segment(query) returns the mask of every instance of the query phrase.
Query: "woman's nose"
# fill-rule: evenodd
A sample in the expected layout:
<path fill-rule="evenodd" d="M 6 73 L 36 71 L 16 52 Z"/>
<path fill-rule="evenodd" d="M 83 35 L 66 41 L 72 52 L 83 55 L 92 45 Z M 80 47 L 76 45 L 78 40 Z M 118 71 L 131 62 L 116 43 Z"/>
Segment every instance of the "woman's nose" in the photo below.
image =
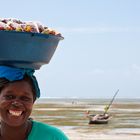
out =
<path fill-rule="evenodd" d="M 12 106 L 15 107 L 19 107 L 23 106 L 22 103 L 21 103 L 18 101 L 14 101 L 13 103 L 12 101 Z"/>

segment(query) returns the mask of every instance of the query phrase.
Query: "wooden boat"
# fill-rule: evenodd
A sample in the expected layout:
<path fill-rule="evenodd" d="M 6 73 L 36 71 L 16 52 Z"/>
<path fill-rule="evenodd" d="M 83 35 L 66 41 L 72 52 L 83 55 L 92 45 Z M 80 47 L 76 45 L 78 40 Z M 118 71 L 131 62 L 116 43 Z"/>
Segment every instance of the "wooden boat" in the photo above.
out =
<path fill-rule="evenodd" d="M 93 115 L 95 114 L 90 114 L 90 113 L 89 109 L 86 113 L 86 115 L 89 119 L 89 124 L 107 124 L 110 118 L 111 118 L 109 114 L 108 116 L 108 113 L 107 113 L 114 100 L 116 96 L 119 91 L 119 88 L 114 95 L 110 103 L 108 103 L 110 104 L 106 106 L 104 110 L 105 110 L 103 114 L 99 114 Z"/>
<path fill-rule="evenodd" d="M 107 114 L 103 115 L 105 114 L 102 115 L 101 113 L 100 115 L 98 114 L 96 115 L 90 115 L 89 118 L 89 124 L 107 124 L 109 119 L 110 119 L 110 116 Z"/>

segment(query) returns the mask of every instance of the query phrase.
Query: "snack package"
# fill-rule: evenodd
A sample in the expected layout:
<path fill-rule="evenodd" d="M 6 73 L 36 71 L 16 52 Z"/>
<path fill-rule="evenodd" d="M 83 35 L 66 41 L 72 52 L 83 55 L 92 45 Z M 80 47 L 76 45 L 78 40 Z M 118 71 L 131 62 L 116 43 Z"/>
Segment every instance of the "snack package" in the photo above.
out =
<path fill-rule="evenodd" d="M 5 23 L 0 21 L 0 30 L 7 30 L 7 26 L 8 27 L 6 23 L 5 25 Z"/>
<path fill-rule="evenodd" d="M 44 27 L 41 23 L 37 22 L 36 23 L 36 24 L 40 33 L 44 30 Z"/>
<path fill-rule="evenodd" d="M 23 30 L 23 31 L 27 32 L 31 32 L 40 33 L 37 25 L 35 24 L 37 23 L 32 22 L 28 22 L 24 24 L 21 24 L 21 26 Z"/>
<path fill-rule="evenodd" d="M 10 18 L 4 19 L 5 18 L 0 18 L 0 30 L 8 30 L 28 32 L 39 33 L 45 34 L 49 34 L 59 36 L 61 36 L 61 34 L 52 29 L 42 25 L 41 23 L 37 22 L 28 21 L 26 22 L 16 19 L 12 18 L 14 19 Z"/>
<path fill-rule="evenodd" d="M 15 22 L 9 21 L 7 23 L 9 30 L 10 30 L 23 31 L 22 27 L 20 26 L 22 25 Z"/>

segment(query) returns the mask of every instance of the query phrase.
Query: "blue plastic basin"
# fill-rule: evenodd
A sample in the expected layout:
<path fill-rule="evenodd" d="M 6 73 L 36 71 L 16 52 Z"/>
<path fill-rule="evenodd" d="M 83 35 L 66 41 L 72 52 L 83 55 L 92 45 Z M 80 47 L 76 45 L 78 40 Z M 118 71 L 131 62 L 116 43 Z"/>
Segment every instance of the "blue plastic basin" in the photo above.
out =
<path fill-rule="evenodd" d="M 0 31 L 0 65 L 5 65 L 17 67 L 26 68 L 40 69 L 41 66 L 49 63 L 58 45 L 59 41 L 63 39 L 63 37 L 56 36 L 52 35 L 36 33 L 25 32 L 9 31 Z"/>

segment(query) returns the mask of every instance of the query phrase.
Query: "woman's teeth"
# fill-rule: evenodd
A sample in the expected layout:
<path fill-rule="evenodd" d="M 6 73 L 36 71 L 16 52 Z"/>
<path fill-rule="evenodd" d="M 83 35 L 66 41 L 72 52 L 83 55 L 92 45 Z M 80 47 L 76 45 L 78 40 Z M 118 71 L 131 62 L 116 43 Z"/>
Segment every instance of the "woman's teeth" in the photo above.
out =
<path fill-rule="evenodd" d="M 22 111 L 17 111 L 9 110 L 9 113 L 14 116 L 20 116 L 22 113 Z"/>

